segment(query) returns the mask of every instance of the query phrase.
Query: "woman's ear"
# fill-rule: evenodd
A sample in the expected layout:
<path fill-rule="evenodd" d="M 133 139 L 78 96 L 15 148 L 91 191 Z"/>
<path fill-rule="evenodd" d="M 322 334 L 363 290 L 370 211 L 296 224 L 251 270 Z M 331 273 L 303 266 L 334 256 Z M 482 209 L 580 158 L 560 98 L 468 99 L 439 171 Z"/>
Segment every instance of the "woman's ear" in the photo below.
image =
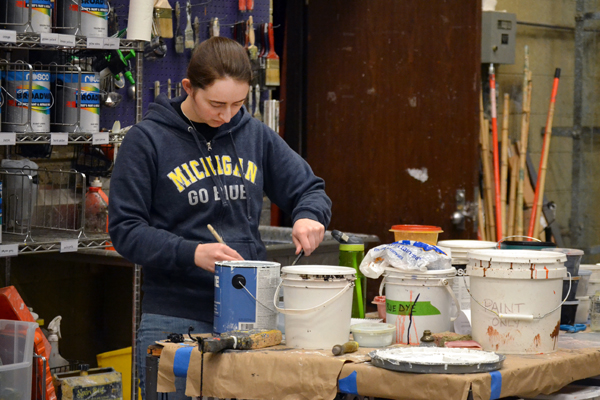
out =
<path fill-rule="evenodd" d="M 193 92 L 193 88 L 191 82 L 188 78 L 184 78 L 182 81 L 182 86 L 187 94 L 189 95 L 187 96 L 191 96 Z"/>

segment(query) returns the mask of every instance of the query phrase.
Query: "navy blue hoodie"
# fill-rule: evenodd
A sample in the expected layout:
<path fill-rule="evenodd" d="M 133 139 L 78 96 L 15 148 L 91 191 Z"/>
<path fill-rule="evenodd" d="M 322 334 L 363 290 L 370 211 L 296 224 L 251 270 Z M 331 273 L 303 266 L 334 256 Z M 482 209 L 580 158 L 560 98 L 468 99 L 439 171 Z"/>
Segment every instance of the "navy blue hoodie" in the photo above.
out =
<path fill-rule="evenodd" d="M 264 260 L 267 254 L 258 229 L 264 193 L 295 221 L 301 218 L 314 219 L 327 227 L 331 214 L 331 202 L 325 193 L 323 180 L 314 175 L 309 165 L 272 130 L 249 114 L 244 106 L 227 124 L 220 126 L 217 134 L 209 143 L 178 115 L 170 102 L 181 102 L 182 98 L 170 100 L 161 94 L 150 106 L 143 120 L 129 130 L 120 148 L 111 179 L 109 205 L 109 232 L 115 249 L 129 261 L 143 266 L 143 312 L 180 317 L 209 322 L 213 321 L 214 275 L 194 265 L 194 253 L 198 244 L 216 242 L 206 226 L 211 223 L 227 244 L 247 260 Z"/>

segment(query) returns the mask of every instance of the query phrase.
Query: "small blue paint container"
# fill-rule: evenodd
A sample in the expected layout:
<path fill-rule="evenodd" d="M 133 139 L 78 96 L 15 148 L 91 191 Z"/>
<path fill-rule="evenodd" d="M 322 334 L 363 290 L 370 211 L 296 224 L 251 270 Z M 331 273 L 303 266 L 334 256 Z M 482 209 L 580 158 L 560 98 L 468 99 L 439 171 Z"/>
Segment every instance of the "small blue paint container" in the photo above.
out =
<path fill-rule="evenodd" d="M 281 265 L 275 262 L 253 261 L 224 261 L 215 263 L 215 288 L 213 333 L 217 335 L 231 330 L 272 329 L 277 329 L 277 314 L 273 301 L 276 289 L 280 281 L 280 273 Z"/>

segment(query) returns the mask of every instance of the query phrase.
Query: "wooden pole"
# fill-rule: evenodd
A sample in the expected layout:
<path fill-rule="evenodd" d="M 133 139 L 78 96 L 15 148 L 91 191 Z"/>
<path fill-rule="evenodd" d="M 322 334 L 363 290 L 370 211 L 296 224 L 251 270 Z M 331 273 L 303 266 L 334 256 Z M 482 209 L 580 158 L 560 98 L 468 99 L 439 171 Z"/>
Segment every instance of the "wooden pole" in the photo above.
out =
<path fill-rule="evenodd" d="M 494 231 L 495 231 L 493 207 L 493 199 L 492 176 L 491 165 L 489 161 L 489 131 L 487 122 L 484 118 L 483 103 L 483 99 L 480 95 L 480 133 L 481 155 L 483 170 L 483 181 L 484 191 L 483 195 L 485 207 L 485 212 L 486 232 L 487 240 L 494 241 L 495 239 Z"/>
<path fill-rule="evenodd" d="M 491 114 L 492 134 L 493 161 L 494 175 L 494 182 L 495 196 L 496 236 L 499 241 L 502 237 L 502 212 L 500 182 L 500 171 L 499 160 L 498 139 L 497 118 L 496 99 L 495 74 L 494 66 L 492 62 L 489 69 Z"/>
<path fill-rule="evenodd" d="M 547 118 L 545 130 L 543 146 L 537 182 L 536 183 L 536 187 L 532 212 L 532 219 L 530 220 L 529 227 L 528 236 L 532 237 L 539 238 L 539 230 L 541 213 L 543 205 L 543 199 L 545 187 L 545 181 L 548 157 L 551 139 L 553 117 L 554 113 L 556 96 L 560 77 L 560 68 L 556 68 Z"/>
<path fill-rule="evenodd" d="M 532 92 L 532 84 L 531 73 L 529 69 L 529 55 L 528 46 L 524 47 L 524 68 L 522 94 L 522 110 L 521 135 L 519 155 L 518 174 L 515 213 L 515 235 L 519 236 L 523 236 L 524 231 L 523 224 L 524 192 L 525 167 L 528 142 L 530 111 Z"/>
<path fill-rule="evenodd" d="M 513 145 L 512 155 L 510 159 L 511 174 L 510 187 L 509 201 L 508 210 L 508 217 L 507 236 L 511 236 L 515 235 L 514 224 L 515 226 L 515 219 L 516 197 L 517 184 L 518 168 L 518 161 L 519 159 Z"/>
<path fill-rule="evenodd" d="M 482 200 L 480 196 L 478 196 L 478 230 L 480 238 L 480 240 L 487 241 L 488 239 L 486 234 L 483 207 L 483 203 Z"/>
<path fill-rule="evenodd" d="M 508 152 L 509 142 L 508 138 L 509 112 L 510 101 L 509 94 L 505 92 L 504 96 L 503 113 L 502 133 L 501 138 L 501 173 L 500 177 L 501 187 L 502 227 L 502 237 L 507 236 L 507 215 L 506 211 L 507 199 L 508 169 Z"/>

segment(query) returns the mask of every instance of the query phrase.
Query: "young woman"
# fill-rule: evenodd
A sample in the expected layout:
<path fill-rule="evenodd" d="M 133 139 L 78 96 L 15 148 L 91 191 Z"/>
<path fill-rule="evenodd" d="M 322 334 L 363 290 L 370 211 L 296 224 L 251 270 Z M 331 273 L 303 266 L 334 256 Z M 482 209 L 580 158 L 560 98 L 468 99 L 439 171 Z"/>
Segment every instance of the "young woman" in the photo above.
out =
<path fill-rule="evenodd" d="M 297 255 L 302 248 L 309 256 L 322 241 L 331 213 L 331 202 L 325 193 L 323 180 L 314 175 L 309 165 L 274 132 L 252 116 L 243 105 L 248 93 L 252 77 L 250 62 L 245 50 L 235 41 L 221 37 L 213 37 L 199 45 L 194 51 L 182 84 L 188 95 L 170 100 L 162 94 L 150 107 L 143 121 L 131 128 L 121 146 L 111 180 L 109 207 L 111 239 L 116 250 L 130 261 L 143 266 L 143 288 L 142 317 L 138 335 L 138 370 L 144 392 L 146 348 L 156 340 L 166 339 L 169 332 L 186 333 L 189 326 L 194 326 L 194 333 L 211 332 L 213 324 L 214 274 L 215 262 L 227 260 L 264 260 L 267 254 L 258 229 L 264 193 L 294 220 L 292 233 Z M 227 245 L 216 243 L 206 224 L 212 224 Z"/>

